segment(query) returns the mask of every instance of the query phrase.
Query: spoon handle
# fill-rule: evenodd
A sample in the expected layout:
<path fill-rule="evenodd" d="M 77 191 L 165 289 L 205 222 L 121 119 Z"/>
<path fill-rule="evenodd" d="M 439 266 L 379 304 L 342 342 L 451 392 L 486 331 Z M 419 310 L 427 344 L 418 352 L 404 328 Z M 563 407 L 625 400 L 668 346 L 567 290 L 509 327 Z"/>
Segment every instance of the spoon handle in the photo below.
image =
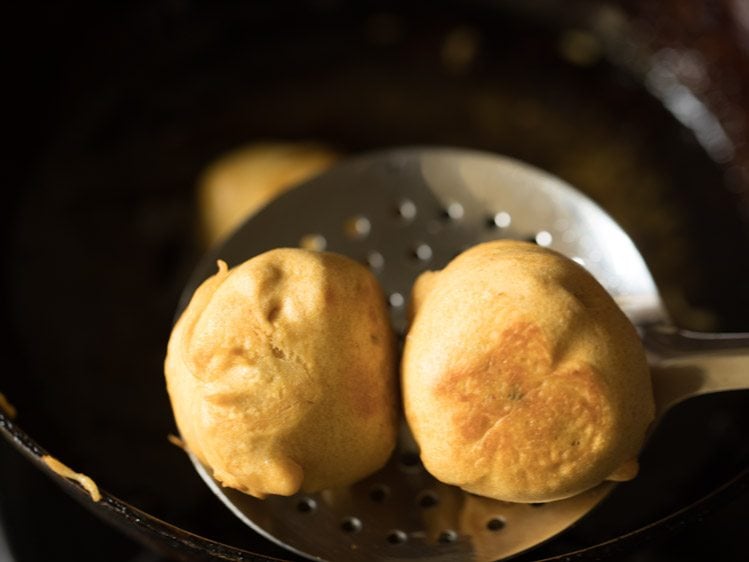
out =
<path fill-rule="evenodd" d="M 650 355 L 651 369 L 656 406 L 656 415 L 660 416 L 677 403 L 697 395 L 732 390 L 749 389 L 749 333 L 721 334 L 703 333 L 680 330 L 669 326 L 655 326 L 644 329 L 643 340 Z"/>

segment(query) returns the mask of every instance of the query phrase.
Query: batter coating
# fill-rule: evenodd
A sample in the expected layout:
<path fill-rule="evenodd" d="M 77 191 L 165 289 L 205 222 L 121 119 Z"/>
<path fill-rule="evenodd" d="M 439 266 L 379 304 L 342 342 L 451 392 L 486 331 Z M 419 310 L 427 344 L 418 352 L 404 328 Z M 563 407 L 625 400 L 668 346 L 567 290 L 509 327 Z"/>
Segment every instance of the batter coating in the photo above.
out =
<path fill-rule="evenodd" d="M 402 383 L 406 418 L 421 449 L 422 463 L 437 479 L 483 496 L 511 502 L 541 502 L 565 498 L 591 488 L 604 480 L 627 480 L 637 475 L 636 458 L 655 412 L 648 365 L 636 331 L 604 288 L 583 267 L 557 253 L 529 243 L 504 240 L 477 245 L 457 257 L 443 271 L 424 273 L 413 289 L 412 324 L 405 343 L 402 365 Z"/>
<path fill-rule="evenodd" d="M 382 467 L 392 452 L 396 437 L 396 386 L 394 341 L 383 296 L 374 276 L 363 266 L 343 256 L 296 249 L 278 249 L 259 255 L 230 270 L 220 261 L 218 273 L 201 284 L 171 334 L 165 365 L 167 385 L 179 431 L 189 451 L 196 455 L 222 484 L 261 498 L 269 494 L 291 495 L 301 490 L 309 492 L 351 484 Z"/>

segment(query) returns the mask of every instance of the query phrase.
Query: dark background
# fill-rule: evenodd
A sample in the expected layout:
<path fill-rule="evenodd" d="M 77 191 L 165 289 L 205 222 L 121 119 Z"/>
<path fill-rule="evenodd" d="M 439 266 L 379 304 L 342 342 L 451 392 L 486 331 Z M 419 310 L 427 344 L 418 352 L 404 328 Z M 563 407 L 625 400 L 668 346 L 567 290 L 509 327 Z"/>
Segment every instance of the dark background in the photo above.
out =
<path fill-rule="evenodd" d="M 194 185 L 204 165 L 231 148 L 257 139 L 322 140 L 345 153 L 386 146 L 423 143 L 469 146 L 516 156 L 560 175 L 602 204 L 628 231 L 642 250 L 677 324 L 695 329 L 749 331 L 749 227 L 745 143 L 729 109 L 746 107 L 746 57 L 728 3 L 696 3 L 690 12 L 663 2 L 664 14 L 642 6 L 632 11 L 647 46 L 656 50 L 659 41 L 688 41 L 715 75 L 701 93 L 711 104 L 717 89 L 724 104 L 715 112 L 731 122 L 736 155 L 718 162 L 642 87 L 637 55 L 624 48 L 616 65 L 602 54 L 581 65 L 563 55 L 564 30 L 589 24 L 588 3 L 537 2 L 539 11 L 520 9 L 512 2 L 353 4 L 322 2 L 292 4 L 171 2 L 29 4 L 8 16 L 5 133 L 8 144 L 2 210 L 2 291 L 4 368 L 0 369 L 0 388 L 19 409 L 18 424 L 68 465 L 90 474 L 111 493 L 156 516 L 207 537 L 269 554 L 283 555 L 236 521 L 204 487 L 181 452 L 164 441 L 173 426 L 160 368 L 179 293 L 204 249 L 198 244 Z M 749 466 L 749 406 L 746 393 L 697 400 L 666 419 L 643 456 L 643 476 L 611 497 L 608 509 L 524 560 L 587 546 L 653 522 L 713 492 Z M 0 445 L 0 517 L 15 560 L 154 560 L 159 558 L 85 511 L 3 441 Z M 613 560 L 744 560 L 749 522 L 746 476 L 713 501 L 654 534 L 652 540 Z M 462 65 L 445 54 L 447 42 L 460 34 L 480 38 L 475 56 Z"/>

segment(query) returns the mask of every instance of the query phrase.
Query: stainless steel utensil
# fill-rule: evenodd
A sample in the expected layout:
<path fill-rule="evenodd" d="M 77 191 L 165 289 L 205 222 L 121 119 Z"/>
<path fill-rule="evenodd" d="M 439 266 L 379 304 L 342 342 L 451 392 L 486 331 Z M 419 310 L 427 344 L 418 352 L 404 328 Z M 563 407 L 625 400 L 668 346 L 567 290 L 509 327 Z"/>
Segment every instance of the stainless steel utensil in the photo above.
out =
<path fill-rule="evenodd" d="M 302 246 L 342 253 L 369 265 L 379 279 L 391 305 L 393 327 L 402 335 L 405 330 L 407 301 L 413 281 L 424 270 L 441 268 L 455 255 L 478 242 L 498 238 L 526 239 L 559 251 L 584 265 L 609 291 L 640 332 L 649 354 L 659 417 L 679 401 L 701 393 L 749 387 L 749 335 L 690 334 L 672 327 L 646 263 L 624 231 L 596 204 L 559 179 L 526 164 L 496 155 L 449 148 L 393 149 L 354 158 L 281 196 L 247 221 L 201 263 L 183 295 L 183 308 L 199 283 L 214 272 L 217 257 L 235 266 L 252 256 L 275 247 Z M 194 457 L 193 462 L 205 482 L 238 517 L 261 534 L 299 554 L 326 560 L 496 560 L 526 550 L 561 532 L 598 505 L 613 487 L 609 482 L 573 498 L 539 505 L 513 504 L 481 498 L 435 481 L 421 466 L 415 445 L 404 425 L 398 450 L 384 469 L 349 488 L 260 500 L 220 486 Z"/>

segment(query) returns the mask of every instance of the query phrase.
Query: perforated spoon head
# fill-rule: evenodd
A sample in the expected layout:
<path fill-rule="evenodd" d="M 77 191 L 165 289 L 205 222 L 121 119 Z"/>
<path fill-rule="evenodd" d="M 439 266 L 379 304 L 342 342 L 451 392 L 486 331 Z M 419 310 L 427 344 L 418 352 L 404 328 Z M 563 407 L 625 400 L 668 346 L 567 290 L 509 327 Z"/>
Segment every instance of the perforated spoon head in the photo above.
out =
<path fill-rule="evenodd" d="M 529 240 L 561 252 L 585 266 L 605 287 L 636 326 L 667 319 L 654 282 L 640 254 L 624 231 L 596 204 L 558 178 L 516 160 L 474 151 L 440 148 L 386 150 L 351 159 L 279 197 L 249 219 L 201 263 L 183 295 L 183 308 L 198 285 L 215 271 L 216 258 L 234 266 L 264 251 L 279 247 L 303 247 L 338 252 L 366 264 L 378 278 L 390 302 L 392 323 L 397 333 L 404 334 L 409 292 L 417 276 L 425 270 L 441 269 L 461 251 L 480 242 L 501 238 Z M 497 560 L 526 550 L 562 532 L 597 505 L 612 490 L 609 483 L 568 499 L 538 505 L 506 503 L 479 497 L 438 482 L 423 469 L 414 443 L 404 426 L 396 454 L 381 471 L 349 487 L 313 494 L 260 500 L 220 486 L 205 467 L 193 458 L 197 471 L 221 500 L 243 521 L 264 536 L 301 555 L 327 560 Z"/>

